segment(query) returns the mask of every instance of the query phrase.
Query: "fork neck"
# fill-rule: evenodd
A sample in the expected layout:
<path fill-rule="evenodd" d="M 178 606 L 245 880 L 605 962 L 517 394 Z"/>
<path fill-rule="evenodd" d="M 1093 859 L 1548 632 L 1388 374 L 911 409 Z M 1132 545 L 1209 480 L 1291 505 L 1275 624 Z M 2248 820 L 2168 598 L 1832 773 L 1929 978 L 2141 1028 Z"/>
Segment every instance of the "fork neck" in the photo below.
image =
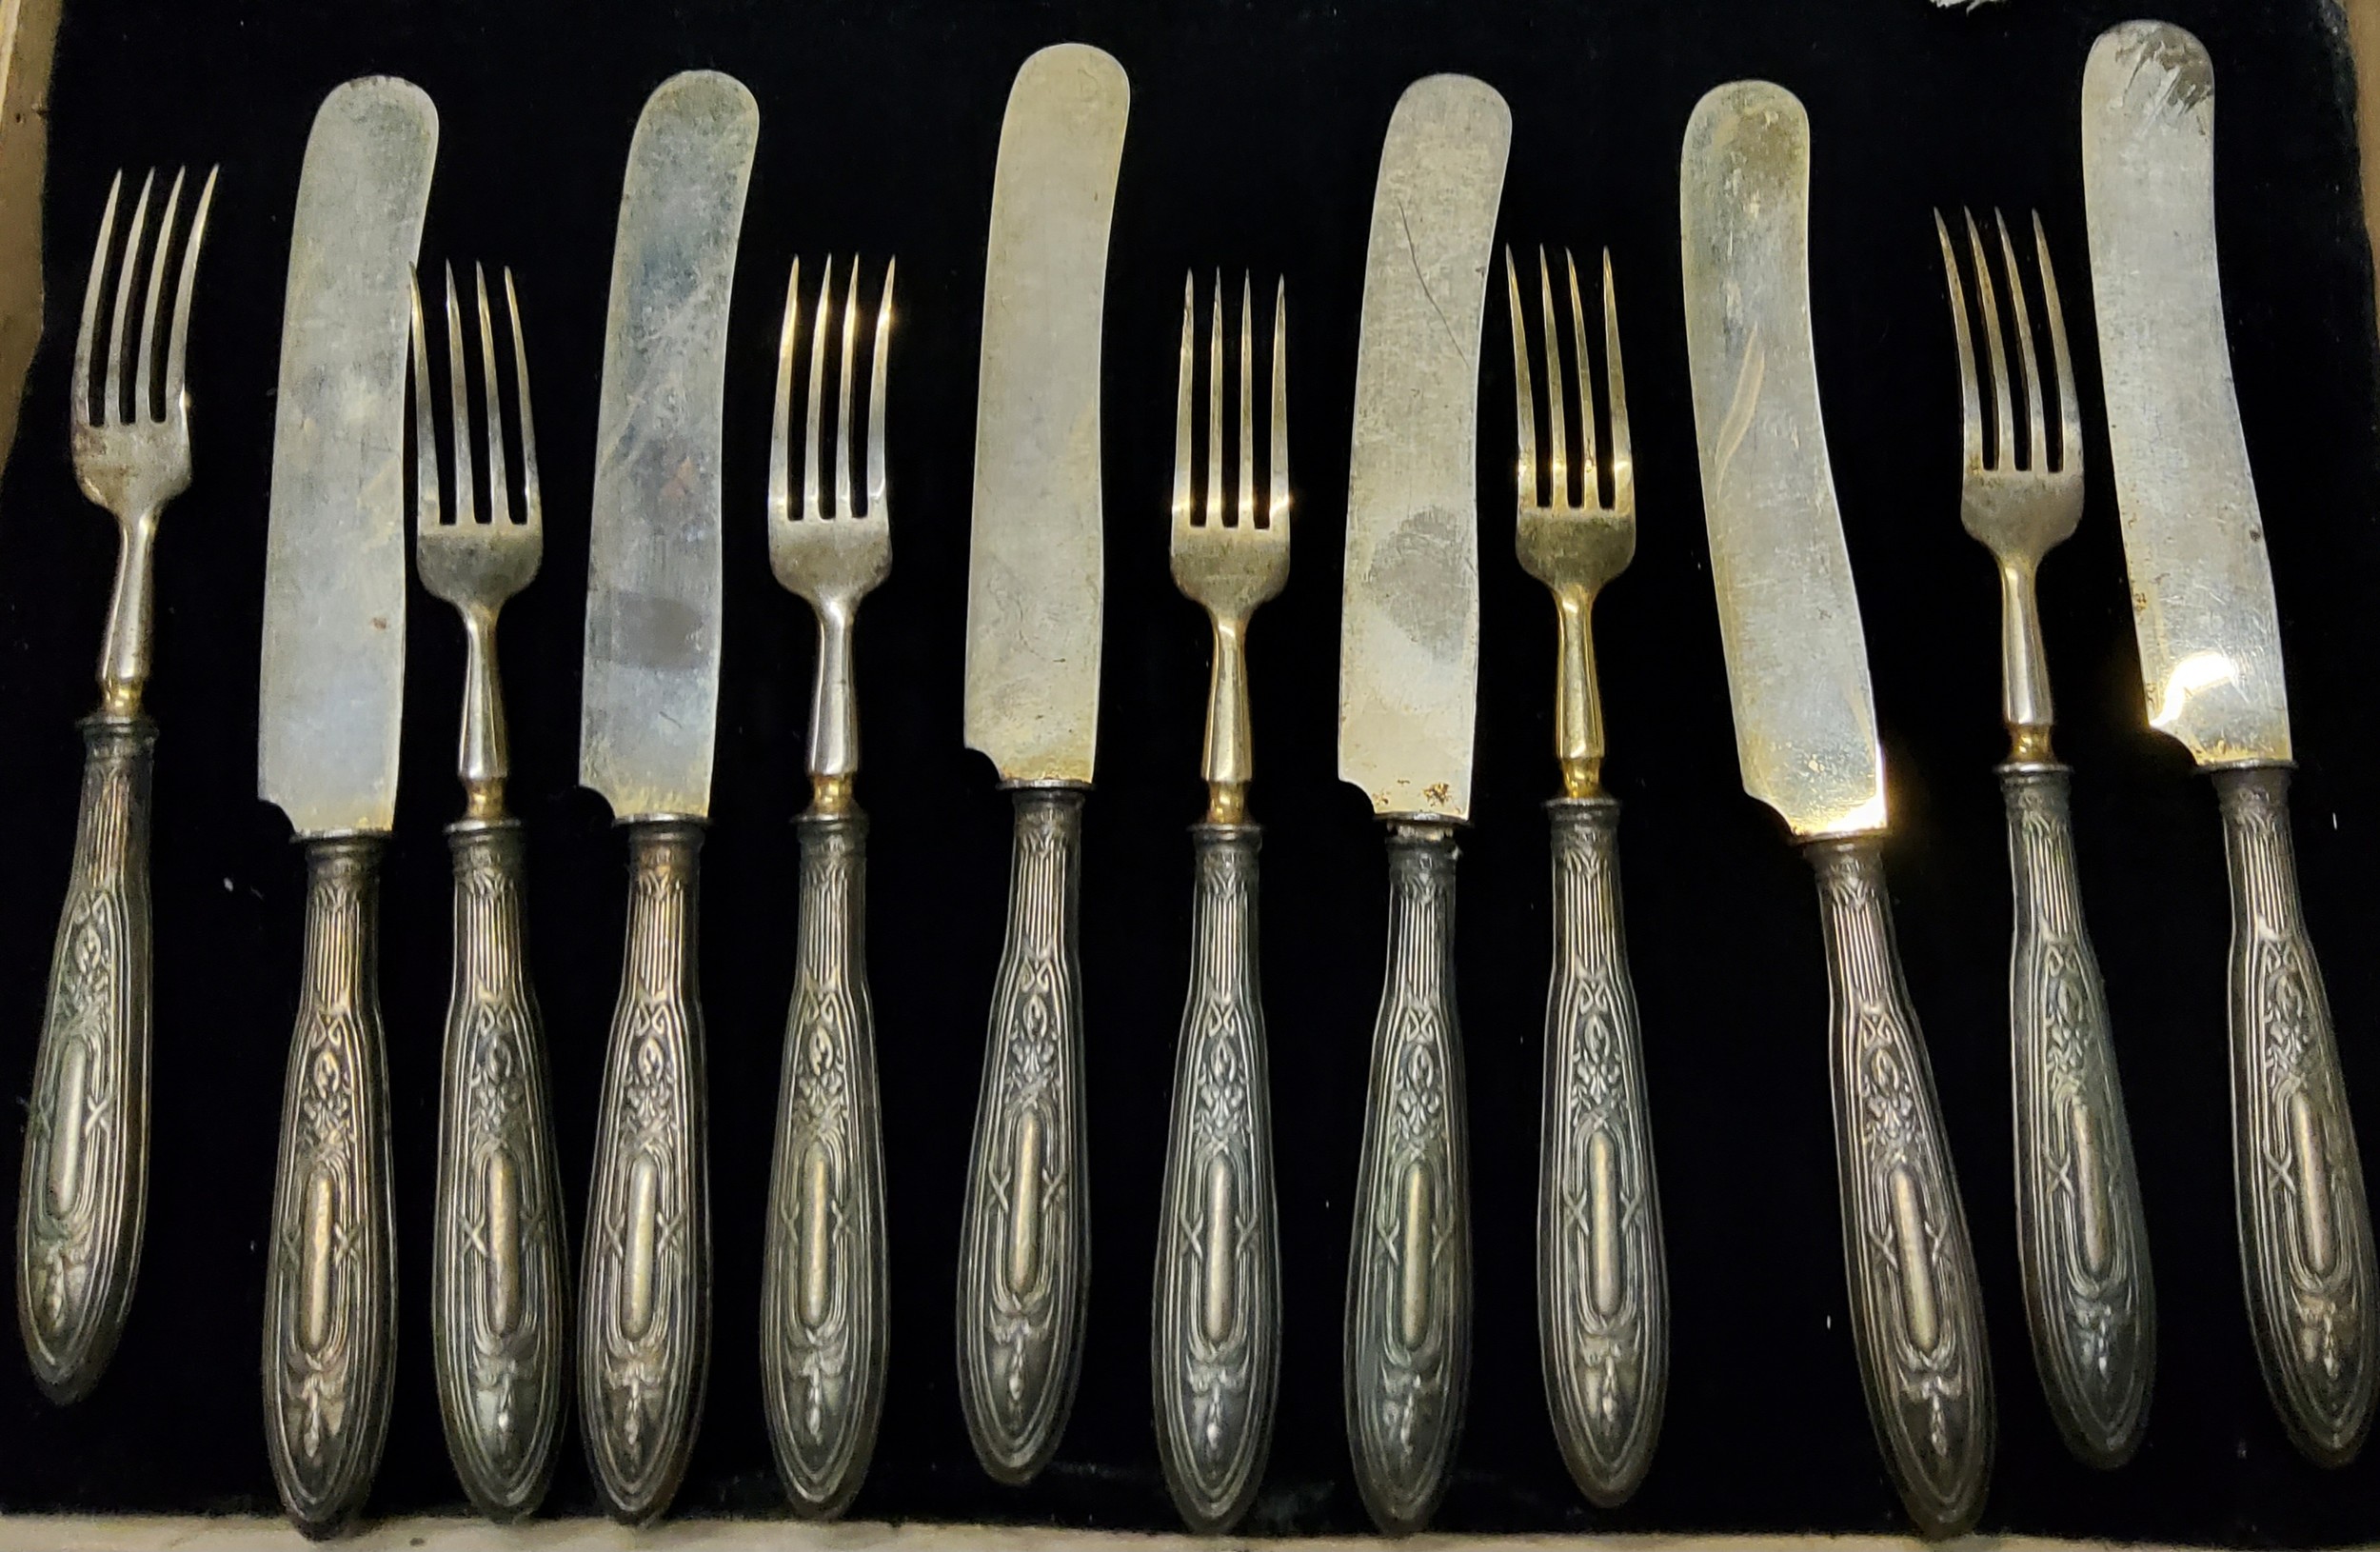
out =
<path fill-rule="evenodd" d="M 2005 559 L 2000 562 L 2002 616 L 2003 718 L 2011 736 L 2011 763 L 2021 765 L 2052 762 L 2051 734 L 2053 712 L 2036 595 L 2034 568 L 2029 561 Z"/>
<path fill-rule="evenodd" d="M 852 782 L 860 761 L 853 651 L 857 605 L 838 598 L 822 597 L 813 601 L 819 627 L 807 762 L 812 786 L 811 814 L 829 815 L 849 812 L 853 806 Z"/>
<path fill-rule="evenodd" d="M 484 605 L 459 606 L 466 633 L 467 654 L 459 751 L 458 772 L 466 795 L 466 821 L 490 821 L 502 818 L 506 810 L 505 786 L 508 770 L 508 752 L 496 648 L 497 609 Z"/>
<path fill-rule="evenodd" d="M 1252 776 L 1251 720 L 1245 652 L 1247 617 L 1215 609 L 1209 613 L 1213 628 L 1213 647 L 1202 770 L 1210 791 L 1206 824 L 1238 825 L 1246 823 L 1246 787 Z"/>
<path fill-rule="evenodd" d="M 129 720 L 138 716 L 150 664 L 153 607 L 152 554 L 158 513 L 154 507 L 139 509 L 119 524 L 119 556 L 109 618 L 97 677 L 101 694 L 99 715 L 113 720 Z"/>
<path fill-rule="evenodd" d="M 1601 795 L 1600 772 L 1605 753 L 1605 734 L 1592 639 L 1593 589 L 1575 585 L 1553 587 L 1557 618 L 1557 742 L 1565 797 L 1577 800 Z"/>

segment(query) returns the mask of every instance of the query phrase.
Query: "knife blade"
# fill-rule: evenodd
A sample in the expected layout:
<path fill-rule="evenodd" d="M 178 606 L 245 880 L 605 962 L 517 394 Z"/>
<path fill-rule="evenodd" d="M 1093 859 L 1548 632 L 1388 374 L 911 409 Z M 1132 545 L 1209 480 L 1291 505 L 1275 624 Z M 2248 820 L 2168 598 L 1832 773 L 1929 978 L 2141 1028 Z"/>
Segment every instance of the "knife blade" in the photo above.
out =
<path fill-rule="evenodd" d="M 2360 1449 L 2380 1381 L 2380 1323 L 2369 1207 L 2326 995 L 2298 894 L 2286 793 L 2292 754 L 2275 596 L 2231 371 L 2214 245 L 2212 63 L 2196 37 L 2171 24 L 2134 22 L 2103 32 L 2088 58 L 2081 101 L 2084 179 L 2103 390 L 2150 726 L 2180 741 L 2215 783 L 2226 829 L 2233 929 L 2229 975 L 2235 1204 L 2251 1319 L 2266 1384 L 2295 1443 L 2320 1464 L 2342 1465 Z"/>
<path fill-rule="evenodd" d="M 633 1524 L 661 1515 L 678 1488 L 696 1433 L 708 1357 L 709 1265 L 702 1010 L 699 1005 L 696 939 L 699 854 L 709 800 L 718 694 L 722 575 L 721 477 L 724 353 L 734 267 L 760 117 L 752 94 L 732 76 L 702 70 L 670 76 L 645 103 L 629 149 L 616 236 L 598 426 L 584 661 L 580 782 L 604 795 L 628 834 L 629 897 L 621 988 L 609 1029 L 581 1288 L 580 1393 L 597 1489 L 613 1518 Z"/>
<path fill-rule="evenodd" d="M 965 742 L 991 758 L 1016 806 L 1005 939 L 995 980 L 966 1190 L 958 1285 L 958 1355 L 962 1408 L 978 1461 L 998 1481 L 1029 1482 L 1053 1454 L 1074 1399 L 1088 1268 L 1081 1053 L 1082 1012 L 1078 923 L 1081 812 L 1094 766 L 1101 616 L 1099 366 L 1109 229 L 1131 91 L 1122 67 L 1097 48 L 1064 43 L 1038 51 L 1019 69 L 1004 113 L 996 169 L 985 283 L 969 578 L 964 714 Z"/>
<path fill-rule="evenodd" d="M 1854 1335 L 1872 1422 L 1904 1506 L 1927 1535 L 1953 1535 L 1974 1522 L 1989 1481 L 1993 1431 L 1991 1377 L 1973 1257 L 1920 1030 L 1899 965 L 1879 849 L 1888 813 L 1861 621 L 1835 492 L 1817 390 L 1808 278 L 1810 124 L 1800 102 L 1781 86 L 1742 80 L 1713 89 L 1693 111 L 1680 153 L 1680 207 L 1686 325 L 1708 534 L 1744 786 L 1783 817 L 1816 870 L 1830 983 L 1830 1056 L 1843 1236 Z"/>
<path fill-rule="evenodd" d="M 1464 1087 L 1453 973 L 1456 826 L 1468 819 L 1478 648 L 1476 419 L 1486 281 L 1511 135 L 1510 109 L 1492 87 L 1467 76 L 1433 75 L 1411 84 L 1395 106 L 1383 144 L 1366 256 L 1350 463 L 1341 623 L 1339 770 L 1389 824 L 1390 932 L 1385 980 L 1374 1033 L 1344 1320 L 1344 1405 L 1359 1491 L 1376 1523 L 1392 1535 L 1419 1528 L 1442 1496 L 1462 1417 L 1468 1374 L 1471 1283 Z"/>
<path fill-rule="evenodd" d="M 283 808 L 306 850 L 308 878 L 304 971 L 287 1073 L 268 1251 L 263 1364 L 268 1452 L 285 1511 L 307 1535 L 326 1535 L 350 1517 L 367 1496 L 387 1435 L 395 1308 L 386 1066 L 376 986 L 378 867 L 393 820 L 402 697 L 406 579 L 403 468 L 410 286 L 435 159 L 438 114 L 421 89 L 394 77 L 367 77 L 337 87 L 319 108 L 307 142 L 292 221 L 270 491 L 260 687 L 259 795 Z"/>

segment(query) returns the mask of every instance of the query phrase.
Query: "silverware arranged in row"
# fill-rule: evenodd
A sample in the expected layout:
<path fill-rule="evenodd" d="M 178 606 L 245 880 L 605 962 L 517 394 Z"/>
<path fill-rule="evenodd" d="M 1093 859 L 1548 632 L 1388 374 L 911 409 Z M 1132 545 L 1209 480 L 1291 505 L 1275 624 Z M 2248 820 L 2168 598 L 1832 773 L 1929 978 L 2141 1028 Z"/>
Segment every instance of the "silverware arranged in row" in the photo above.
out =
<path fill-rule="evenodd" d="M 323 105 L 293 221 L 267 558 L 259 790 L 287 812 L 307 859 L 307 942 L 291 1042 L 267 1286 L 264 1379 L 270 1459 L 289 1516 L 310 1534 L 362 1505 L 387 1429 L 395 1311 L 387 1102 L 376 976 L 377 866 L 392 826 L 402 672 L 409 376 L 416 568 L 466 640 L 431 1332 L 448 1444 L 473 1502 L 495 1519 L 532 1511 L 551 1479 L 569 1351 L 565 1231 L 542 1034 L 522 930 L 526 845 L 504 802 L 507 771 L 496 619 L 543 553 L 537 441 L 523 321 L 510 271 L 449 268 L 428 308 L 415 277 L 438 116 L 420 90 L 391 77 L 341 87 Z M 1811 127 L 1799 101 L 1764 81 L 1717 87 L 1688 123 L 1679 162 L 1692 407 L 1730 690 L 1746 790 L 1775 809 L 1815 866 L 1852 1326 L 1878 1443 L 1912 1518 L 1930 1534 L 1973 1524 L 1989 1482 L 1995 1408 L 1973 1249 L 1913 1002 L 1896 959 L 1881 847 L 1888 810 L 1857 596 L 1825 449 L 1807 285 Z M 2212 774 L 2231 866 L 2234 1161 L 2244 1272 L 2265 1377 L 2293 1438 L 2313 1460 L 2352 1458 L 2370 1422 L 2375 1330 L 2371 1229 L 2319 972 L 2298 905 L 2285 798 L 2291 755 L 2274 602 L 2230 373 L 2212 233 L 2211 73 L 2203 47 L 2179 28 L 2132 23 L 2102 36 L 2081 91 L 2089 240 L 2105 397 L 2151 721 Z M 650 1520 L 668 1506 L 692 1447 L 711 1343 L 702 1010 L 694 972 L 720 668 L 724 344 L 759 109 L 731 77 L 693 70 L 654 91 L 638 122 L 624 178 L 598 423 L 579 779 L 625 826 L 630 891 L 576 1303 L 577 1395 L 595 1482 L 611 1513 Z M 1391 1531 L 1426 1524 L 1445 1484 L 1466 1405 L 1472 1289 L 1464 1100 L 1452 945 L 1458 833 L 1469 819 L 1478 673 L 1478 368 L 1512 119 L 1484 83 L 1434 75 L 1399 100 L 1381 152 L 1356 363 L 1340 647 L 1339 777 L 1359 788 L 1386 826 L 1391 901 L 1349 1260 L 1341 1359 L 1356 1481 Z M 960 1398 L 976 1452 L 1005 1482 L 1031 1480 L 1057 1449 L 1074 1398 L 1088 1283 L 1080 942 L 1081 819 L 1094 775 L 1102 628 L 1100 344 L 1115 188 L 1130 89 L 1099 50 L 1063 44 L 1033 55 L 1013 85 L 995 175 L 982 329 L 966 646 L 964 734 L 1014 794 L 1007 935 L 993 987 L 958 1265 Z M 1548 1409 L 1573 1477 L 1598 1504 L 1625 1500 L 1647 1470 L 1660 1428 L 1671 1339 L 1661 1223 L 1591 621 L 1636 546 L 1635 464 L 1612 261 L 1583 284 L 1570 253 L 1502 256 L 1514 369 L 1517 557 L 1556 605 L 1557 795 L 1548 801 L 1555 911 L 1539 1160 L 1537 1307 Z M 2105 999 L 2082 908 L 2033 577 L 2082 515 L 2082 420 L 2047 232 L 1937 214 L 1963 407 L 1962 521 L 1998 565 L 2014 932 L 2010 951 L 2018 1251 L 2036 1365 L 2069 1447 L 2120 1465 L 2138 1447 L 2154 1357 L 2154 1290 Z M 886 378 L 895 268 L 786 282 L 765 515 L 773 570 L 817 617 L 798 936 L 764 1237 L 763 1391 L 780 1474 L 802 1512 L 832 1515 L 865 1476 L 883 1403 L 887 1303 L 880 1110 L 864 944 L 867 822 L 857 793 L 855 617 L 891 566 Z M 1247 632 L 1287 580 L 1291 538 L 1285 282 L 1275 281 L 1266 351 L 1255 278 L 1184 285 L 1169 550 L 1175 582 L 1213 627 L 1190 977 L 1176 1061 L 1150 1356 L 1160 1460 L 1194 1527 L 1229 1528 L 1262 1479 L 1280 1356 L 1279 1287 L 1252 817 Z M 150 645 L 149 553 L 162 507 L 188 486 L 190 301 L 214 175 L 183 224 L 177 174 L 153 229 L 145 181 L 120 244 L 109 189 L 74 354 L 72 445 L 84 489 L 124 536 L 28 1129 L 19 1218 L 19 1320 L 37 1377 L 54 1400 L 84 1395 L 105 1368 L 129 1301 L 141 1244 L 149 1017 L 147 796 L 155 728 L 140 706 Z"/>

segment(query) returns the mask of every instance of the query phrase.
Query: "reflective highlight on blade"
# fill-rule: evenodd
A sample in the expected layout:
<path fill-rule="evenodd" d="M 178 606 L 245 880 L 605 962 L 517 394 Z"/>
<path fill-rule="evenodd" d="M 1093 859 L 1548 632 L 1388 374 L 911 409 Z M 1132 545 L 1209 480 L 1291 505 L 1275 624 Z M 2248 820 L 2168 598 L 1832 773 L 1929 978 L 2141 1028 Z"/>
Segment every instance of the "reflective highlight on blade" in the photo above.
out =
<path fill-rule="evenodd" d="M 721 478 L 724 349 L 736 250 L 758 129 L 757 104 L 742 83 L 715 71 L 688 71 L 669 78 L 648 99 L 632 138 L 617 230 L 600 404 L 591 524 L 580 755 L 580 784 L 604 794 L 618 820 L 708 814 L 718 697 L 722 574 Z"/>
<path fill-rule="evenodd" d="M 1706 517 L 1744 787 L 1777 810 L 1797 837 L 1852 834 L 1883 828 L 1887 813 L 1861 619 L 1834 490 L 1815 377 L 1807 273 L 1810 127 L 1800 101 L 1775 84 L 1748 80 L 1716 87 L 1698 103 L 1686 130 L 1680 163 L 1680 208 L 1686 321 Z"/>
<path fill-rule="evenodd" d="M 1339 778 L 1363 790 L 1378 814 L 1467 820 L 1477 711 L 1478 628 L 1476 418 L 1486 282 L 1511 134 L 1510 109 L 1494 89 L 1468 77 L 1439 74 L 1413 83 L 1398 102 L 1383 146 L 1367 253 L 1351 452 L 1341 621 L 1339 764 Z"/>
<path fill-rule="evenodd" d="M 2217 271 L 2212 181 L 2213 74 L 2199 40 L 2171 24 L 2132 22 L 2104 32 L 2092 49 L 2082 87 L 2082 142 L 2092 274 L 2111 448 L 2150 724 L 2182 742 L 2200 765 L 2285 762 L 2292 757 L 2275 599 L 2234 389 Z"/>
<path fill-rule="evenodd" d="M 307 144 L 293 218 L 275 425 L 260 685 L 259 795 L 282 807 L 300 836 L 393 828 L 405 640 L 404 421 L 412 264 L 416 259 L 435 158 L 438 118 L 428 96 L 409 82 L 371 76 L 334 89 L 318 110 Z"/>
<path fill-rule="evenodd" d="M 1006 107 L 996 171 L 986 269 L 970 549 L 964 708 L 964 741 L 992 758 L 1003 781 L 1091 781 L 1095 759 L 1103 584 L 1100 471 L 1100 354 L 1110 222 L 1131 92 L 1121 66 L 1098 49 L 1068 43 L 1041 50 L 1020 69 Z"/>

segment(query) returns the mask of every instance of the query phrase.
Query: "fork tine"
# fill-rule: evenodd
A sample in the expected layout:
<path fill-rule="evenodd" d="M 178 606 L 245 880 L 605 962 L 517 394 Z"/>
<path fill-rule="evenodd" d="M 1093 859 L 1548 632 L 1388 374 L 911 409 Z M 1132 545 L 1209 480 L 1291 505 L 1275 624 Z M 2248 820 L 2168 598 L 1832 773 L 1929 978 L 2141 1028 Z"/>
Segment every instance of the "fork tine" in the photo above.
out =
<path fill-rule="evenodd" d="M 824 516 L 822 494 L 823 448 L 822 422 L 827 332 L 832 321 L 833 259 L 830 253 L 824 266 L 810 330 L 809 380 L 806 406 L 806 437 L 804 458 L 803 519 L 819 519 Z"/>
<path fill-rule="evenodd" d="M 158 227 L 149 261 L 134 382 L 134 395 L 131 419 L 135 422 L 148 420 L 159 410 L 153 396 L 157 337 L 156 328 L 168 253 L 175 229 L 179 201 L 185 180 L 185 169 L 177 169 Z"/>
<path fill-rule="evenodd" d="M 1583 321 L 1584 312 L 1574 256 L 1565 250 L 1577 387 L 1576 408 L 1580 438 L 1581 505 L 1588 507 L 1601 506 L 1597 464 L 1595 405 Z"/>
<path fill-rule="evenodd" d="M 455 280 L 450 263 L 443 266 L 446 293 L 445 304 L 451 405 L 450 436 L 454 477 L 453 510 L 457 527 L 477 522 L 467 393 L 467 373 L 464 362 L 464 345 Z"/>
<path fill-rule="evenodd" d="M 1286 382 L 1285 276 L 1278 279 L 1274 321 L 1270 432 L 1268 459 L 1269 507 L 1262 525 L 1282 534 L 1285 543 L 1290 517 L 1290 493 L 1286 427 Z"/>
<path fill-rule="evenodd" d="M 1605 383 L 1610 420 L 1609 439 L 1614 507 L 1634 513 L 1633 464 L 1611 256 L 1607 248 L 1602 254 L 1602 278 L 1606 353 Z"/>
<path fill-rule="evenodd" d="M 883 516 L 886 494 L 886 424 L 888 408 L 886 383 L 888 349 L 897 257 L 889 259 L 883 281 L 872 348 L 872 359 L 869 382 L 866 482 L 868 516 Z"/>
<path fill-rule="evenodd" d="M 1557 328 L 1545 249 L 1538 248 L 1541 308 L 1546 355 L 1549 461 L 1550 465 L 1550 505 L 1558 508 L 1570 506 L 1570 494 L 1566 412 L 1572 390 L 1559 355 Z"/>
<path fill-rule="evenodd" d="M 1222 299 L 1220 273 L 1218 269 L 1210 295 L 1210 326 L 1206 363 L 1208 389 L 1206 488 L 1204 494 L 1204 521 L 1208 527 L 1221 527 L 1227 512 L 1222 491 L 1222 424 L 1224 359 L 1222 348 Z"/>
<path fill-rule="evenodd" d="M 1534 507 L 1537 504 L 1539 484 L 1533 384 L 1530 370 L 1524 312 L 1510 246 L 1503 250 L 1507 282 L 1508 320 L 1513 350 L 1517 402 L 1516 424 L 1517 442 L 1516 483 L 1520 503 Z"/>
<path fill-rule="evenodd" d="M 505 454 L 495 338 L 484 266 L 473 261 L 479 329 L 479 348 L 485 395 L 490 523 L 510 525 L 511 509 Z"/>
<path fill-rule="evenodd" d="M 1993 388 L 1994 417 L 1990 444 L 1990 467 L 2000 470 L 2013 467 L 2016 453 L 2013 426 L 2013 412 L 2007 356 L 2004 349 L 1997 299 L 1987 253 L 1972 210 L 1963 211 L 1973 261 Z"/>
<path fill-rule="evenodd" d="M 859 289 L 862 262 L 856 253 L 847 272 L 839 363 L 839 393 L 833 487 L 835 503 L 833 515 L 848 519 L 855 515 L 852 493 L 852 470 L 858 459 L 851 445 L 850 429 L 857 333 Z"/>
<path fill-rule="evenodd" d="M 1238 523 L 1240 527 L 1252 529 L 1256 525 L 1255 467 L 1254 463 L 1252 343 L 1252 282 L 1247 272 L 1243 271 L 1240 340 L 1239 408 L 1238 427 L 1239 443 Z"/>
<path fill-rule="evenodd" d="M 800 260 L 796 256 L 790 267 L 782 321 L 772 423 L 773 428 L 768 498 L 771 520 L 787 522 L 793 518 L 789 477 L 792 391 L 795 364 L 795 346 L 800 296 Z"/>
<path fill-rule="evenodd" d="M 1967 304 L 1954 244 L 1939 209 L 1933 211 L 1943 259 L 1953 314 L 1962 408 L 1963 448 L 1967 468 L 1979 471 L 1984 466 L 1982 414 L 1976 368 L 1972 346 Z"/>
<path fill-rule="evenodd" d="M 146 174 L 128 232 L 115 288 L 104 381 L 105 424 L 120 424 L 128 418 L 123 393 L 123 368 L 128 352 L 127 325 L 130 294 L 137 282 L 139 261 L 149 196 L 154 176 L 153 170 Z"/>
<path fill-rule="evenodd" d="M 426 348 L 426 323 L 419 291 L 418 271 L 408 267 L 408 286 L 411 312 L 410 364 L 414 405 L 416 451 L 416 546 L 424 542 L 426 534 L 443 522 L 433 411 L 430 407 L 430 378 Z"/>
<path fill-rule="evenodd" d="M 174 300 L 164 388 L 165 400 L 169 414 L 184 396 L 186 353 L 190 307 L 198 258 L 206 233 L 219 167 L 210 168 L 198 198 L 188 237 L 186 241 Z"/>
<path fill-rule="evenodd" d="M 104 408 L 94 416 L 91 393 L 91 363 L 99 306 L 123 175 L 120 169 L 111 180 L 88 278 L 74 354 L 71 398 L 74 423 L 85 426 L 107 425 L 109 417 Z"/>
<path fill-rule="evenodd" d="M 1177 538 L 1193 526 L 1195 507 L 1192 475 L 1194 452 L 1192 403 L 1193 399 L 1195 299 L 1195 273 L 1185 275 L 1183 310 L 1178 384 L 1176 447 L 1172 504 L 1173 527 Z"/>
<path fill-rule="evenodd" d="M 2028 436 L 2022 467 L 2035 471 L 2046 469 L 2046 431 L 2040 365 L 2033 343 L 2022 275 L 2003 215 L 1995 209 L 1993 213 L 2011 298 L 2016 342 L 2016 356 L 2020 360 L 2025 388 Z"/>
<path fill-rule="evenodd" d="M 513 347 L 520 430 L 525 527 L 533 533 L 542 534 L 542 501 L 537 461 L 529 377 L 519 306 L 511 271 L 506 267 L 503 272 Z"/>
<path fill-rule="evenodd" d="M 2054 472 L 2063 473 L 2079 468 L 2082 456 L 2080 418 L 2061 307 L 2049 247 L 2037 210 L 2032 214 L 2037 259 L 2043 289 L 2047 330 L 2051 344 L 2059 407 L 2060 440 Z"/>

